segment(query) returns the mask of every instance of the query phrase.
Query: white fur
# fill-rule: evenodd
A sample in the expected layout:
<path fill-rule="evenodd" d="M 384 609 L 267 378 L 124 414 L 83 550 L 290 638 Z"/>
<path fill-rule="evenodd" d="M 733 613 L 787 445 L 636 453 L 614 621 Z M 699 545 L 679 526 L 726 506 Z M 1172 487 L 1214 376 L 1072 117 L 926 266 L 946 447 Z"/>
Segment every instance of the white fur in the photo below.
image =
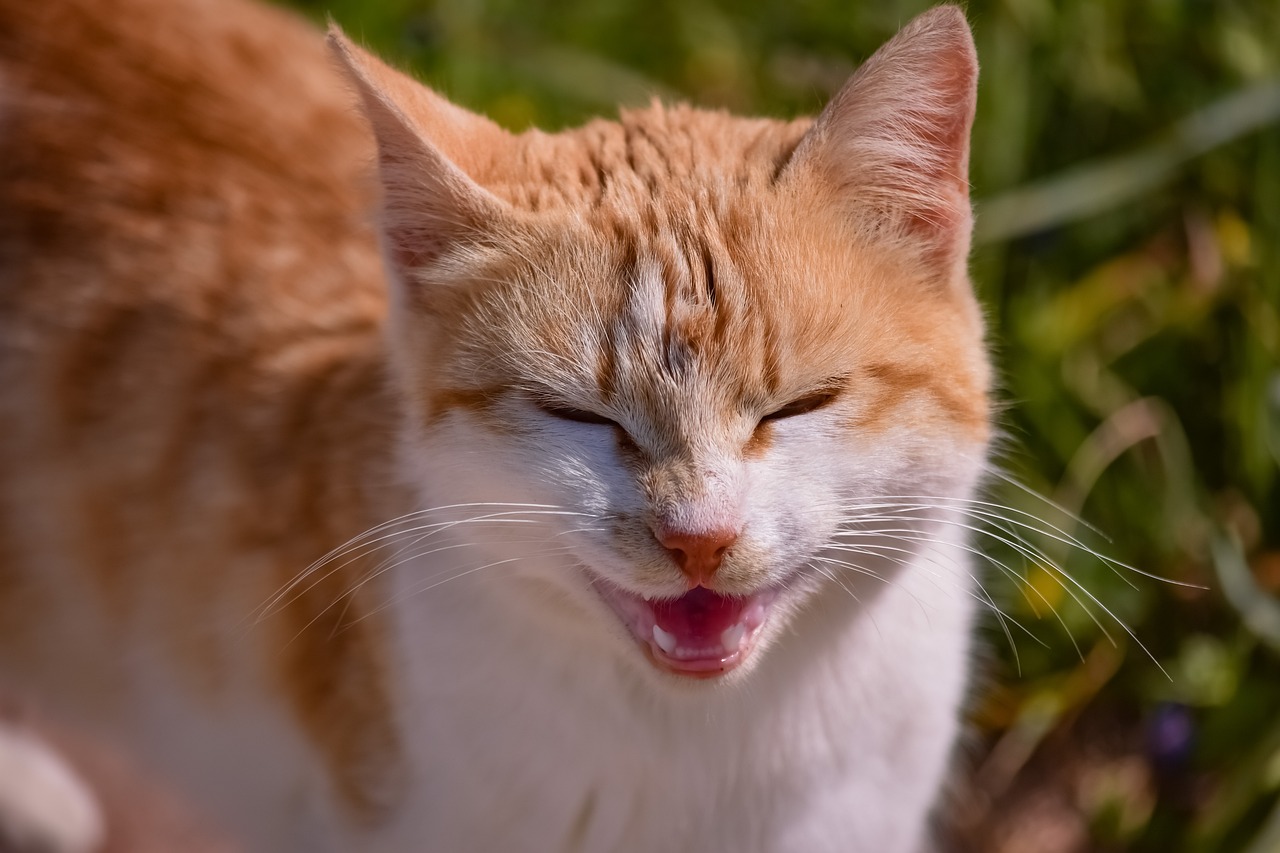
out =
<path fill-rule="evenodd" d="M 851 583 L 866 607 L 836 588 L 797 614 L 783 636 L 776 637 L 750 675 L 730 683 L 677 683 L 675 677 L 644 671 L 650 665 L 603 608 L 558 591 L 540 595 L 535 582 L 479 574 L 405 600 L 401 653 L 413 683 L 409 707 L 414 763 L 421 772 L 397 825 L 376 839 L 352 839 L 359 849 L 658 851 L 909 851 L 917 848 L 953 742 L 967 668 L 969 620 L 973 606 L 962 555 L 951 545 L 938 545 L 889 585 Z M 563 565 L 546 568 L 585 588 L 585 581 Z M 404 575 L 407 583 L 434 568 L 416 564 Z"/>

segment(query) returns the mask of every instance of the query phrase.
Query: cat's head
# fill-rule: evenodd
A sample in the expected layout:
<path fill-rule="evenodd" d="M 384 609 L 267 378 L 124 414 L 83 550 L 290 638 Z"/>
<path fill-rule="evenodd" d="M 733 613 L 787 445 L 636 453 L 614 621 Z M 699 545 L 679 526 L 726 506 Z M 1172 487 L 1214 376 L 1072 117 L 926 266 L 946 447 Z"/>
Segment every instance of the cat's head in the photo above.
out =
<path fill-rule="evenodd" d="M 420 466 L 423 496 L 446 519 L 466 519 L 453 533 L 486 546 L 458 549 L 456 569 L 545 580 L 585 610 L 579 629 L 614 636 L 623 655 L 683 675 L 716 675 L 749 664 L 808 605 L 861 580 L 847 550 L 833 550 L 838 535 L 866 522 L 891 501 L 964 498 L 979 474 L 988 437 L 988 373 L 979 314 L 966 273 L 971 221 L 966 173 L 977 69 L 971 37 L 960 11 L 946 6 L 920 16 L 864 65 L 817 119 L 789 123 L 657 105 L 559 134 L 509 133 L 388 68 L 335 33 L 330 39 L 356 85 L 377 138 L 384 193 L 383 236 L 395 281 L 392 348 L 407 409 L 406 457 Z M 879 571 L 889 573 L 903 558 L 867 551 Z"/>

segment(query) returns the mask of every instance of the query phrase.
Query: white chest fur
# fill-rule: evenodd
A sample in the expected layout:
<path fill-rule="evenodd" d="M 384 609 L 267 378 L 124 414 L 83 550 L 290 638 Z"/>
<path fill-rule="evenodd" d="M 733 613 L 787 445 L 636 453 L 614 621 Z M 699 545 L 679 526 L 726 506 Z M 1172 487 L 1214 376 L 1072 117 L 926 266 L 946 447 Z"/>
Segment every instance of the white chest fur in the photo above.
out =
<path fill-rule="evenodd" d="M 680 851 L 872 851 L 886 853 L 918 850 L 953 742 L 966 679 L 972 604 L 966 563 L 957 545 L 944 542 L 923 553 L 891 582 L 868 581 L 815 603 L 743 683 L 675 683 L 658 689 L 614 649 L 585 647 L 579 634 L 539 610 L 514 611 L 494 590 L 498 577 L 465 579 L 404 601 L 400 652 L 414 685 L 404 722 L 415 770 L 403 811 L 393 825 L 358 843 L 369 850 Z"/>

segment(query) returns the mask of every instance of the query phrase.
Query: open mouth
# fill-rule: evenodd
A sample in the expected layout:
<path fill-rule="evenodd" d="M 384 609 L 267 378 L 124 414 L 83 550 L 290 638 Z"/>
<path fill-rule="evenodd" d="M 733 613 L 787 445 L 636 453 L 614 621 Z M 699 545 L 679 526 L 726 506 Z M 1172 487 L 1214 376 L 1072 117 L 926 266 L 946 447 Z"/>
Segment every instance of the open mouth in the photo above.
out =
<path fill-rule="evenodd" d="M 764 590 L 745 596 L 726 596 L 699 586 L 677 598 L 647 600 L 611 584 L 603 583 L 598 586 L 604 598 L 647 651 L 655 664 L 676 674 L 707 678 L 729 672 L 744 661 L 753 649 L 758 631 L 767 619 L 778 593 L 774 590 Z"/>

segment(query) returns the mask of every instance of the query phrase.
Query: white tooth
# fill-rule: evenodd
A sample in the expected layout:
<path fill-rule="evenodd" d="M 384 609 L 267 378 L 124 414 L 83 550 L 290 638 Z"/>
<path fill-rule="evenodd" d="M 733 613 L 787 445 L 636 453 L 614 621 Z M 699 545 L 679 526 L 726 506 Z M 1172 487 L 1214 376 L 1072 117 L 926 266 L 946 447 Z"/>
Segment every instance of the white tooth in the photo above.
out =
<path fill-rule="evenodd" d="M 729 652 L 734 652 L 738 650 L 746 633 L 746 629 L 743 624 L 738 623 L 722 631 L 721 642 L 725 650 Z"/>
<path fill-rule="evenodd" d="M 665 631 L 655 624 L 652 630 L 653 637 L 658 646 L 667 654 L 671 654 L 675 649 L 677 644 L 675 636 Z"/>

